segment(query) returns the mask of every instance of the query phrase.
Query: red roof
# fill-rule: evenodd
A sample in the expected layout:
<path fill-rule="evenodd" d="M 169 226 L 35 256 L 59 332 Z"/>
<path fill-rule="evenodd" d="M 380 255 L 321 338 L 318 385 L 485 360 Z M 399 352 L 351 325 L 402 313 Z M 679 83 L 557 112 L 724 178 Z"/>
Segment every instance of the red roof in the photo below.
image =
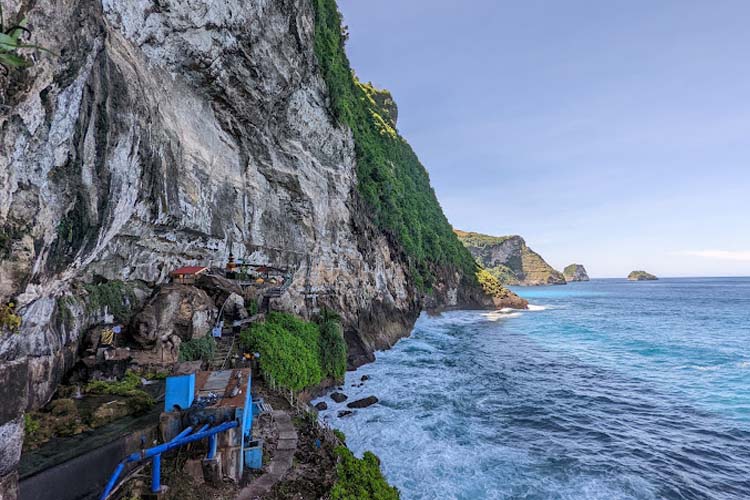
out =
<path fill-rule="evenodd" d="M 197 274 L 208 269 L 202 266 L 185 266 L 174 270 L 171 274 L 175 275 L 179 274 L 184 275 Z"/>

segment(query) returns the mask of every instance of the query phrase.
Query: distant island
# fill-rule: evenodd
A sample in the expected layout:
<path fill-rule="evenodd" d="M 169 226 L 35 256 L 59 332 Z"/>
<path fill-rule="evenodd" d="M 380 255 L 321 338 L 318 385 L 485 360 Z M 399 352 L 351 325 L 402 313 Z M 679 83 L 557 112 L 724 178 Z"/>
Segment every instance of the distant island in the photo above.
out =
<path fill-rule="evenodd" d="M 567 282 L 589 281 L 590 279 L 584 266 L 579 264 L 570 264 L 564 268 L 563 273 L 564 277 Z"/>
<path fill-rule="evenodd" d="M 642 270 L 637 270 L 630 273 L 627 278 L 630 281 L 643 281 L 658 280 L 658 278 L 654 275 Z"/>

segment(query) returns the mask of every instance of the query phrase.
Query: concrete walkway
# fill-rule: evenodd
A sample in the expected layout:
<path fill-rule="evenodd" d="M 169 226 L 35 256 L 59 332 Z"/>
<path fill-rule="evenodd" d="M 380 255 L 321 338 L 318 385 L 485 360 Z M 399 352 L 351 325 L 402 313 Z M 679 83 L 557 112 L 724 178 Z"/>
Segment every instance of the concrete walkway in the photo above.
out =
<path fill-rule="evenodd" d="M 282 479 L 292 466 L 294 455 L 296 451 L 298 440 L 297 433 L 291 421 L 290 415 L 283 411 L 276 410 L 271 413 L 276 424 L 279 434 L 278 442 L 275 454 L 268 468 L 267 472 L 242 489 L 238 495 L 236 500 L 253 500 L 269 492 L 274 485 Z"/>

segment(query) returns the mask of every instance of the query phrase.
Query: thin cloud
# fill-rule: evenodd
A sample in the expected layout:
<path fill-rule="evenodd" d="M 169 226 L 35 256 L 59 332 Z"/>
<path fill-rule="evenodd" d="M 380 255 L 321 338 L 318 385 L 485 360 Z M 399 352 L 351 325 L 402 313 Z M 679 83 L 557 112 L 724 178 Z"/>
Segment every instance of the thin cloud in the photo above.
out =
<path fill-rule="evenodd" d="M 718 250 L 699 250 L 695 251 L 687 251 L 679 252 L 680 255 L 698 257 L 721 260 L 740 261 L 746 261 L 750 262 L 750 251 L 740 251 Z"/>

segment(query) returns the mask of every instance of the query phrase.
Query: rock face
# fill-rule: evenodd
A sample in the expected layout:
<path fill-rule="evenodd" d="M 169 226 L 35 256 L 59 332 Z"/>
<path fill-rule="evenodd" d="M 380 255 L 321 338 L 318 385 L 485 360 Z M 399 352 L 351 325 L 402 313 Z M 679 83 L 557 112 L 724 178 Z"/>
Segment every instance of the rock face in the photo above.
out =
<path fill-rule="evenodd" d="M 635 270 L 630 273 L 627 278 L 630 281 L 648 281 L 659 280 L 656 276 L 645 271 L 639 270 Z"/>
<path fill-rule="evenodd" d="M 206 336 L 210 331 L 217 316 L 217 310 L 212 300 L 203 290 L 190 286 L 178 284 L 170 284 L 162 287 L 159 291 L 146 305 L 136 318 L 136 327 L 132 337 L 145 348 L 152 348 L 160 338 L 176 335 L 182 340 L 189 340 Z"/>
<path fill-rule="evenodd" d="M 563 272 L 566 282 L 589 281 L 590 279 L 588 275 L 584 266 L 579 264 L 570 264 L 564 268 Z"/>
<path fill-rule="evenodd" d="M 506 236 L 496 237 L 478 233 L 455 230 L 455 232 L 477 261 L 481 265 L 500 280 L 501 284 L 529 286 L 566 284 L 566 280 L 562 273 L 554 269 L 538 254 L 529 248 L 523 238 L 519 236 Z"/>
<path fill-rule="evenodd" d="M 437 269 L 432 295 L 426 301 L 413 285 L 402 249 L 372 223 L 357 191 L 357 166 L 351 131 L 334 119 L 314 48 L 315 14 L 310 0 L 225 0 L 221 2 L 108 0 L 78 3 L 0 0 L 8 26 L 27 18 L 36 42 L 58 55 L 37 54 L 33 67 L 12 70 L 0 87 L 0 303 L 15 299 L 24 322 L 17 334 L 0 333 L 0 360 L 6 377 L 26 383 L 27 391 L 17 391 L 5 406 L 16 409 L 0 419 L 0 484 L 5 484 L 20 451 L 23 410 L 47 403 L 63 373 L 73 365 L 82 333 L 102 319 L 88 297 L 77 295 L 78 283 L 119 280 L 150 287 L 167 281 L 170 270 L 182 265 L 223 266 L 230 252 L 247 261 L 295 270 L 293 282 L 275 307 L 305 316 L 327 306 L 342 315 L 351 367 L 373 360 L 373 350 L 387 348 L 409 332 L 422 307 L 487 306 L 489 298 L 462 290 L 463 277 L 454 271 Z M 174 294 L 151 302 L 136 335 L 145 345 L 156 341 L 154 329 L 167 331 L 166 317 L 179 318 L 177 329 L 166 337 L 172 347 L 182 338 L 203 334 L 207 324 L 181 321 L 183 304 L 210 314 L 210 307 L 173 290 Z M 376 94 L 395 126 L 397 110 L 389 95 Z M 125 304 L 132 308 L 148 298 L 137 294 Z"/>

